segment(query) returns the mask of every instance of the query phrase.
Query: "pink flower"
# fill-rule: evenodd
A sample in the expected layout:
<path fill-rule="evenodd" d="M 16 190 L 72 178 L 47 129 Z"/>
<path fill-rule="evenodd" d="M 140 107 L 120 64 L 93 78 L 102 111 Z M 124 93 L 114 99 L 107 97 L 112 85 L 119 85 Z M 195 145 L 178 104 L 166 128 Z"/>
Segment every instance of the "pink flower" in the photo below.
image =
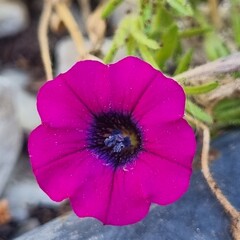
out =
<path fill-rule="evenodd" d="M 188 189 L 192 168 L 192 163 L 196 146 L 193 130 L 183 118 L 185 103 L 185 95 L 180 85 L 153 68 L 145 62 L 135 57 L 128 57 L 114 64 L 106 65 L 96 61 L 82 61 L 77 63 L 67 72 L 58 76 L 55 80 L 47 82 L 39 91 L 37 105 L 42 122 L 31 134 L 29 141 L 29 150 L 33 171 L 40 186 L 53 201 L 61 201 L 69 197 L 73 210 L 80 217 L 94 217 L 106 224 L 117 225 L 132 224 L 142 219 L 148 212 L 151 203 L 166 205 L 178 200 Z"/>

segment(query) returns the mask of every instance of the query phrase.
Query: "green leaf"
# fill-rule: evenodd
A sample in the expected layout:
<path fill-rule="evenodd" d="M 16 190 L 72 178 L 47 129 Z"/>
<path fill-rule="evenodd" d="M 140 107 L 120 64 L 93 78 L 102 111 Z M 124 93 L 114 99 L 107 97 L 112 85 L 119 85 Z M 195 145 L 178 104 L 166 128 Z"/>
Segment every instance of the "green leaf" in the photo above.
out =
<path fill-rule="evenodd" d="M 160 4 L 159 3 L 156 14 L 153 16 L 151 29 L 150 34 L 150 36 L 154 36 L 156 40 L 160 36 L 160 34 L 166 31 L 174 22 L 173 16 Z"/>
<path fill-rule="evenodd" d="M 217 122 L 223 123 L 227 125 L 236 124 L 237 122 L 240 123 L 240 99 L 238 98 L 234 99 L 224 99 L 217 103 L 213 110 L 213 115 Z"/>
<path fill-rule="evenodd" d="M 190 63 L 192 59 L 193 51 L 193 49 L 189 49 L 181 58 L 179 62 L 176 70 L 175 71 L 174 75 L 180 74 L 181 73 L 185 71 L 189 68 Z"/>
<path fill-rule="evenodd" d="M 111 15 L 113 11 L 117 8 L 119 4 L 123 2 L 123 0 L 110 0 L 104 8 L 102 12 L 102 18 L 105 19 Z"/>
<path fill-rule="evenodd" d="M 213 120 L 211 116 L 201 108 L 188 99 L 187 98 L 186 105 L 186 111 L 191 114 L 191 115 L 199 120 L 204 122 L 208 124 L 212 124 L 213 122 Z"/>
<path fill-rule="evenodd" d="M 127 39 L 126 44 L 127 54 L 130 55 L 135 55 L 136 53 L 136 43 L 132 37 L 133 36 L 129 36 Z"/>
<path fill-rule="evenodd" d="M 215 33 L 210 33 L 206 35 L 204 43 L 204 48 L 206 53 L 209 60 L 215 60 L 222 57 L 229 55 L 230 52 L 224 43 L 219 36 Z"/>
<path fill-rule="evenodd" d="M 105 64 L 106 63 L 109 63 L 113 61 L 115 55 L 116 55 L 118 48 L 115 44 L 112 44 L 112 45 L 109 50 L 105 56 L 103 60 Z"/>
<path fill-rule="evenodd" d="M 175 24 L 171 26 L 167 29 L 167 30 L 162 36 L 162 46 L 160 50 L 156 53 L 156 59 L 160 68 L 162 68 L 167 60 L 173 55 L 176 49 L 178 42 L 179 38 L 178 37 L 178 28 Z"/>
<path fill-rule="evenodd" d="M 240 4 L 239 0 L 231 0 L 231 5 L 232 5 L 231 9 L 231 13 L 230 15 L 231 19 L 232 27 L 233 32 L 235 41 L 238 47 L 240 47 L 240 13 L 239 15 Z"/>
<path fill-rule="evenodd" d="M 213 110 L 213 115 L 215 120 L 215 124 L 213 124 L 217 127 L 236 126 L 240 126 L 240 100 L 239 98 L 237 99 L 224 99 L 218 102 L 215 106 Z"/>
<path fill-rule="evenodd" d="M 133 24 L 127 27 L 131 27 L 131 34 L 134 39 L 140 44 L 142 44 L 148 47 L 148 48 L 156 50 L 160 48 L 159 44 L 156 41 L 149 38 L 143 33 L 140 27 L 140 23 L 139 23 L 138 19 L 133 19 L 131 23 Z"/>
<path fill-rule="evenodd" d="M 193 11 L 191 6 L 188 2 L 187 0 L 166 0 L 166 2 L 180 14 L 183 16 L 193 16 Z"/>
<path fill-rule="evenodd" d="M 202 35 L 206 33 L 211 31 L 212 29 L 209 27 L 200 27 L 196 28 L 192 28 L 184 30 L 180 32 L 179 31 L 179 36 L 182 38 L 188 38 L 196 36 Z"/>
<path fill-rule="evenodd" d="M 156 6 L 152 0 L 140 0 L 140 20 L 143 27 L 144 33 L 147 35 L 149 35 L 151 29 L 151 25 L 152 21 Z"/>
<path fill-rule="evenodd" d="M 159 69 L 158 65 L 153 57 L 153 55 L 148 49 L 145 45 L 139 44 L 138 46 L 140 53 L 144 60 L 151 64 L 154 68 Z"/>
<path fill-rule="evenodd" d="M 113 41 L 116 46 L 119 47 L 123 46 L 130 33 L 129 24 L 131 24 L 132 19 L 128 17 L 125 17 L 120 23 L 114 35 Z"/>
<path fill-rule="evenodd" d="M 238 98 L 233 99 L 235 98 L 231 99 L 224 99 L 220 101 L 215 105 L 214 109 L 214 113 L 218 114 L 222 114 L 220 113 L 224 112 L 230 108 L 235 108 L 239 106 L 240 106 L 240 99 Z"/>
<path fill-rule="evenodd" d="M 201 94 L 209 92 L 213 90 L 219 86 L 218 82 L 209 82 L 211 83 L 204 84 L 197 86 L 186 86 L 185 85 L 184 90 L 187 95 L 192 95 Z"/>
<path fill-rule="evenodd" d="M 103 60 L 106 63 L 110 63 L 114 58 L 119 48 L 123 46 L 128 38 L 130 29 L 128 27 L 130 23 L 131 25 L 131 18 L 127 17 L 126 17 L 120 22 L 119 26 L 116 31 L 113 39 L 112 44 L 109 50 Z"/>

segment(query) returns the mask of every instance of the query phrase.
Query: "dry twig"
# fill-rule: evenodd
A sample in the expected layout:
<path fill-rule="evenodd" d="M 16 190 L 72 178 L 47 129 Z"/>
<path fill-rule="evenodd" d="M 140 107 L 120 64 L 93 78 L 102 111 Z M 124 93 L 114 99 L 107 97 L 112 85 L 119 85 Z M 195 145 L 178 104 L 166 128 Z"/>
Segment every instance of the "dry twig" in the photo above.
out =
<path fill-rule="evenodd" d="M 91 41 L 93 50 L 98 50 L 101 46 L 105 35 L 106 27 L 106 23 L 104 19 L 102 17 L 102 11 L 104 7 L 104 3 L 100 3 L 96 10 L 92 13 L 89 16 L 87 20 L 87 30 L 89 37 Z"/>
<path fill-rule="evenodd" d="M 44 7 L 41 15 L 38 32 L 38 36 L 41 53 L 41 55 L 47 79 L 49 80 L 53 78 L 52 65 L 49 48 L 48 37 L 48 28 L 51 15 L 52 11 L 52 2 L 50 1 L 45 0 L 44 3 Z"/>
<path fill-rule="evenodd" d="M 211 15 L 212 21 L 216 28 L 220 28 L 221 26 L 221 21 L 218 10 L 218 0 L 208 0 L 209 4 L 210 13 Z"/>
<path fill-rule="evenodd" d="M 75 43 L 80 56 L 80 59 L 84 59 L 86 57 L 87 53 L 86 49 L 84 45 L 84 40 L 82 35 L 77 24 L 68 7 L 66 3 L 64 2 L 57 2 L 54 7 L 55 7 L 56 11 L 63 22 L 67 28 L 72 38 Z"/>
<path fill-rule="evenodd" d="M 203 143 L 201 157 L 202 171 L 205 178 L 211 190 L 219 202 L 223 207 L 225 211 L 230 217 L 232 221 L 231 229 L 234 240 L 239 240 L 240 238 L 240 212 L 237 211 L 228 200 L 222 192 L 220 188 L 219 188 L 210 171 L 209 166 L 209 160 L 210 138 L 210 132 L 209 127 L 208 127 L 204 124 L 188 115 L 186 117 L 188 121 L 189 121 L 193 123 L 202 130 L 203 134 Z"/>

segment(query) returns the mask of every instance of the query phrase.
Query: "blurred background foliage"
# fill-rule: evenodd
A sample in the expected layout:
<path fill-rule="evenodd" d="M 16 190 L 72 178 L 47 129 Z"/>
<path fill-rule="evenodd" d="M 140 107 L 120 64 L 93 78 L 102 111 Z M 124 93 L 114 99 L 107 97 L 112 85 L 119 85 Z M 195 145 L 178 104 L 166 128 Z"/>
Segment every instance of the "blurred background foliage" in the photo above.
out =
<path fill-rule="evenodd" d="M 120 48 L 125 48 L 128 55 L 133 55 L 140 56 L 156 68 L 171 76 L 176 76 L 199 64 L 200 58 L 204 58 L 208 61 L 219 59 L 239 50 L 240 46 L 240 0 L 231 0 L 224 4 L 230 4 L 230 12 L 224 12 L 220 15 L 217 0 L 210 0 L 206 1 L 200 0 L 139 0 L 137 12 L 127 15 L 123 18 L 115 32 L 111 47 L 104 58 L 105 63 L 110 63 Z M 206 111 L 201 105 L 195 103 L 192 96 L 209 92 L 220 86 L 216 79 L 212 79 L 212 82 L 197 86 L 185 86 L 185 91 L 188 97 L 187 99 L 186 110 L 189 114 L 212 127 L 222 128 L 228 126 L 240 126 L 240 99 L 236 98 L 224 99 L 216 103 L 214 107 L 210 111 Z M 108 18 L 121 3 L 125 2 L 122 0 L 109 0 L 102 13 L 102 18 Z M 236 75 L 240 74 L 238 71 Z"/>

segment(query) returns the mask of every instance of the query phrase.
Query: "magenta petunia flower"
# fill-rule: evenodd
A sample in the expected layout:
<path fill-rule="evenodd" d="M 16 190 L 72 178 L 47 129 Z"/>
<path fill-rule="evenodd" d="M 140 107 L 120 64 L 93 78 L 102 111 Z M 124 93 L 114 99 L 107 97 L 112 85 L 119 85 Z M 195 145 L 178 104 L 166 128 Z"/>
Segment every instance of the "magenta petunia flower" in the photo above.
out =
<path fill-rule="evenodd" d="M 87 60 L 78 62 L 67 72 L 46 83 L 38 92 L 37 107 L 43 123 L 31 133 L 29 141 L 29 150 L 32 167 L 37 180 L 40 186 L 53 201 L 61 201 L 69 197 L 73 210 L 80 217 L 94 217 L 106 224 L 117 225 L 132 224 L 142 219 L 148 212 L 151 203 L 166 205 L 178 200 L 188 189 L 192 169 L 192 163 L 196 146 L 193 130 L 183 118 L 185 105 L 185 95 L 181 86 L 172 79 L 168 78 L 145 62 L 135 57 L 128 57 L 114 64 L 106 65 L 99 62 Z"/>

